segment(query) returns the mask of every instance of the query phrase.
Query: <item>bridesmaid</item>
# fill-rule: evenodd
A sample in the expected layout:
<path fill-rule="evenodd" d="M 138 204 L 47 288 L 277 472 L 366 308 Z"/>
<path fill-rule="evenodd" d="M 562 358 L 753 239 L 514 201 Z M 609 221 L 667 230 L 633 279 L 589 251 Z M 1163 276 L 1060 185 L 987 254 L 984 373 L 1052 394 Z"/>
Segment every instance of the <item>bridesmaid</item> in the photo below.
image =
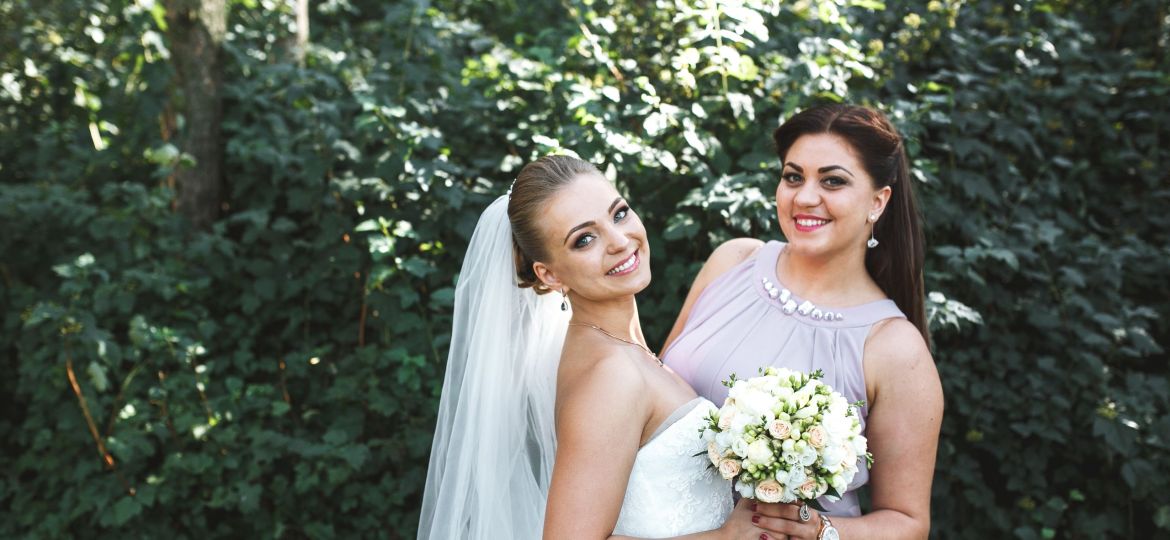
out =
<path fill-rule="evenodd" d="M 760 524 L 796 539 L 927 538 L 930 530 L 930 493 L 943 408 L 941 383 L 930 351 L 924 305 L 922 233 L 901 136 L 882 113 L 859 106 L 831 105 L 803 111 L 782 125 L 772 134 L 783 169 L 776 193 L 777 219 L 788 244 L 740 237 L 718 246 L 697 276 L 663 350 L 662 359 L 701 394 L 720 406 L 728 391 L 721 383 L 733 372 L 744 378 L 756 375 L 758 367 L 770 365 L 805 371 L 823 370 L 826 382 L 851 401 L 865 400 L 860 416 L 875 463 L 870 471 L 862 467 L 840 501 L 820 500 L 828 515 L 790 505 L 760 505 Z M 869 483 L 873 508 L 863 517 L 856 490 Z"/>

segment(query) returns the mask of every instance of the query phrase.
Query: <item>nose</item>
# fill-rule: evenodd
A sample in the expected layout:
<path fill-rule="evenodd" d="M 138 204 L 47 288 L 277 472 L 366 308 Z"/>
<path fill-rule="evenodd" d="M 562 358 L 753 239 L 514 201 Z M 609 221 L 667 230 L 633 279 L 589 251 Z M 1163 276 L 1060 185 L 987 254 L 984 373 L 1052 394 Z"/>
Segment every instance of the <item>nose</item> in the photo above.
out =
<path fill-rule="evenodd" d="M 619 227 L 613 226 L 609 226 L 610 232 L 608 246 L 607 245 L 609 253 L 614 254 L 620 254 L 626 250 L 631 241 L 631 240 L 626 231 Z"/>
<path fill-rule="evenodd" d="M 818 186 L 812 182 L 806 182 L 798 187 L 793 199 L 794 204 L 799 207 L 814 207 L 820 204 L 821 198 Z"/>

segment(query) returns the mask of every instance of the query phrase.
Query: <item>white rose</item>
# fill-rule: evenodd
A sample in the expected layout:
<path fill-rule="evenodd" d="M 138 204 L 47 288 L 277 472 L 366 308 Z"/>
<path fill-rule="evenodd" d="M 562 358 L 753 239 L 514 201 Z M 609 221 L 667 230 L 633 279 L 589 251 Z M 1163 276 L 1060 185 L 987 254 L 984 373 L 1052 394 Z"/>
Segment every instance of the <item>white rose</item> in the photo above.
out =
<path fill-rule="evenodd" d="M 784 489 L 779 483 L 771 479 L 766 479 L 757 484 L 754 491 L 755 499 L 761 502 L 770 503 L 774 503 L 781 502 L 784 494 Z"/>
<path fill-rule="evenodd" d="M 735 477 L 741 472 L 742 468 L 741 463 L 737 460 L 728 458 L 719 462 L 718 468 L 722 477 L 729 480 Z"/>
<path fill-rule="evenodd" d="M 773 398 L 770 393 L 758 391 L 753 391 L 741 397 L 740 405 L 743 412 L 749 416 L 757 418 L 765 414 L 765 411 L 770 411 L 773 404 Z"/>
<path fill-rule="evenodd" d="M 822 457 L 823 461 L 823 466 L 831 473 L 839 473 L 842 469 L 842 461 L 845 457 L 846 454 L 843 448 L 839 446 L 829 446 L 824 449 Z"/>
<path fill-rule="evenodd" d="M 773 455 L 771 447 L 765 439 L 758 439 L 749 445 L 747 454 L 747 458 L 750 463 L 757 465 L 765 465 L 772 461 Z"/>
<path fill-rule="evenodd" d="M 750 483 L 740 480 L 735 482 L 735 489 L 741 497 L 746 498 L 752 498 L 754 495 L 754 485 Z"/>
<path fill-rule="evenodd" d="M 754 417 L 746 414 L 738 414 L 732 421 L 729 430 L 734 433 L 739 434 L 743 434 L 747 427 L 755 423 L 758 417 Z"/>
<path fill-rule="evenodd" d="M 709 443 L 714 441 L 716 436 L 716 432 L 709 428 L 708 428 L 703 431 L 702 440 Z"/>
<path fill-rule="evenodd" d="M 852 423 L 850 419 L 846 417 L 835 415 L 825 415 L 822 419 L 822 425 L 828 433 L 830 442 L 844 441 L 851 435 Z"/>

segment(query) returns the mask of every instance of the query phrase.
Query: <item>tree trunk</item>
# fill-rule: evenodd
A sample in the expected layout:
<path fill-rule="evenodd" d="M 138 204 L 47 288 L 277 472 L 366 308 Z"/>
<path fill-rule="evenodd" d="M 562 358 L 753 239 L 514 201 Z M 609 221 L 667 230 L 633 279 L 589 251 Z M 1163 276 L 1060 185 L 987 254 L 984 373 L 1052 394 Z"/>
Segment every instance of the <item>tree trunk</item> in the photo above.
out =
<path fill-rule="evenodd" d="M 304 67 L 305 56 L 309 41 L 310 30 L 309 23 L 309 0 L 296 0 L 296 25 L 297 29 L 295 51 L 295 58 L 298 65 Z"/>
<path fill-rule="evenodd" d="M 178 208 L 196 227 L 203 229 L 209 228 L 218 215 L 223 185 L 223 143 L 221 139 L 222 101 L 221 93 L 222 81 L 221 46 L 226 32 L 227 12 L 226 0 L 166 0 L 165 5 L 171 56 L 178 78 L 181 94 L 181 106 L 184 122 L 181 139 L 183 151 L 195 157 L 194 167 L 182 168 L 177 172 Z"/>

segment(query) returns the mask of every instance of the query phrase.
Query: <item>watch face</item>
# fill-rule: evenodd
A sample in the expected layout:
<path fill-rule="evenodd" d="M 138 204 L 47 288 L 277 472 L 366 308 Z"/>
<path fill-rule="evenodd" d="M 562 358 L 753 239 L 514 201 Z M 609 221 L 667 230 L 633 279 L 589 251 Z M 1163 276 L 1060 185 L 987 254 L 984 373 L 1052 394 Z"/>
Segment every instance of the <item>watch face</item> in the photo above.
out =
<path fill-rule="evenodd" d="M 838 531 L 833 527 L 829 525 L 824 532 L 820 540 L 841 540 Z"/>

